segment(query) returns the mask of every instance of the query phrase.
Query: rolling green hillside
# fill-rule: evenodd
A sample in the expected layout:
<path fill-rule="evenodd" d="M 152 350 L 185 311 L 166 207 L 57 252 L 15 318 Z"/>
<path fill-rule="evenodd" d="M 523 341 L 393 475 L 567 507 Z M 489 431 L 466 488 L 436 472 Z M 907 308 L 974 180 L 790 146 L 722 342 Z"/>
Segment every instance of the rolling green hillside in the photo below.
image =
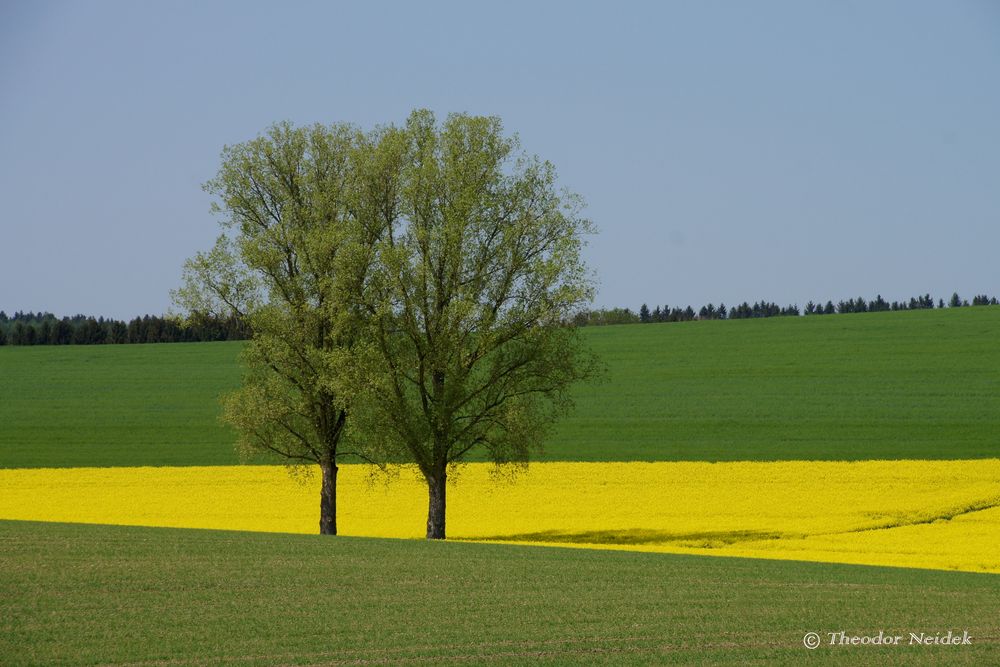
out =
<path fill-rule="evenodd" d="M 512 546 L 0 521 L 0 664 L 385 664 L 390 663 L 533 664 L 924 664 L 984 665 L 1000 663 L 1000 578 L 990 575 L 807 563 Z M 804 634 L 816 631 L 826 643 L 831 632 L 871 636 L 880 632 L 909 640 L 909 633 L 970 632 L 972 645 L 821 646 L 811 651 L 803 647 Z"/>
<path fill-rule="evenodd" d="M 1000 457 L 1000 306 L 957 309 L 731 321 L 715 321 L 588 328 L 583 333 L 608 366 L 605 380 L 577 388 L 577 410 L 560 424 L 547 444 L 543 460 L 732 460 L 925 458 L 942 459 Z M 0 347 L 0 467 L 235 464 L 231 433 L 217 422 L 218 395 L 239 383 L 238 342 L 126 346 Z"/>

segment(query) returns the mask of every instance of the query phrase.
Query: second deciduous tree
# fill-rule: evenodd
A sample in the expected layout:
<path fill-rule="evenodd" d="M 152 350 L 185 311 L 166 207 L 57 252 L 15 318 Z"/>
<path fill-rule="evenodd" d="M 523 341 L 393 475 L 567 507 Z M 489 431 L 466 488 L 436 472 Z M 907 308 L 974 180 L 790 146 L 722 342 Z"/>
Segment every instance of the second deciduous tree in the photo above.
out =
<path fill-rule="evenodd" d="M 366 334 L 355 348 L 354 392 L 364 409 L 355 416 L 366 438 L 396 449 L 420 468 L 428 486 L 427 538 L 444 539 L 448 469 L 479 450 L 497 464 L 526 462 L 562 411 L 570 405 L 569 386 L 594 372 L 595 362 L 569 323 L 574 312 L 592 299 L 592 284 L 580 252 L 592 225 L 580 215 L 580 198 L 557 190 L 553 165 L 519 153 L 516 139 L 504 136 L 499 118 L 453 114 L 439 126 L 429 111 L 416 111 L 403 128 L 388 128 L 371 140 L 371 165 L 366 190 L 372 198 L 366 227 L 379 230 L 373 250 L 373 267 L 360 298 L 366 312 Z"/>

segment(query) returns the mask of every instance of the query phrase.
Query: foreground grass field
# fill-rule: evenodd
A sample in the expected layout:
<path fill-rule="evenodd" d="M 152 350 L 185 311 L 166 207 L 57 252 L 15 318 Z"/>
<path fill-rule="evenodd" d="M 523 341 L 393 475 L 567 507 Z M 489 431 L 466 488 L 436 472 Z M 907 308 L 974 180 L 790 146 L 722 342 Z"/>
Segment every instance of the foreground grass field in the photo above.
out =
<path fill-rule="evenodd" d="M 449 492 L 449 536 L 454 539 L 870 564 L 1000 572 L 1000 459 L 966 461 L 770 462 L 715 463 L 681 462 L 641 463 L 536 463 L 513 484 L 490 479 L 491 465 L 471 464 L 460 472 L 459 481 Z M 11 519 L 308 533 L 318 531 L 319 475 L 302 484 L 279 466 L 0 470 L 0 519 Z M 367 466 L 343 465 L 339 478 L 340 534 L 374 537 L 423 538 L 427 488 L 415 470 L 405 470 L 389 485 L 369 479 Z"/>
<path fill-rule="evenodd" d="M 1000 306 L 943 310 L 588 328 L 582 332 L 609 367 L 606 382 L 578 387 L 576 412 L 559 424 L 541 459 L 567 461 L 960 459 L 1000 457 Z M 231 433 L 217 423 L 218 395 L 239 383 L 238 342 L 128 346 L 0 347 L 0 467 L 148 465 L 215 465 L 236 463 Z"/>
<path fill-rule="evenodd" d="M 206 531 L 0 522 L 0 661 L 3 665 L 113 663 L 136 665 L 185 664 L 382 664 L 386 663 L 543 664 L 950 664 L 983 665 L 1000 663 L 1000 577 L 975 574 L 656 554 Z M 881 632 L 904 637 L 901 646 L 828 646 L 830 632 L 870 636 Z M 971 645 L 909 645 L 909 633 L 942 634 L 969 632 Z M 810 652 L 802 644 L 806 632 L 818 632 L 824 644 Z"/>

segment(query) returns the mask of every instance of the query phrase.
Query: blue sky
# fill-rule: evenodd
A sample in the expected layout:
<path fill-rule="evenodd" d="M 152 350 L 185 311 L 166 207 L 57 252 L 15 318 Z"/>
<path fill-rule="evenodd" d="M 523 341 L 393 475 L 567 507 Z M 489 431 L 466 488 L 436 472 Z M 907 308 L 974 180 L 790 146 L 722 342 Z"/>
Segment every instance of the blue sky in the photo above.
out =
<path fill-rule="evenodd" d="M 215 174 L 222 146 L 252 138 L 273 121 L 380 123 L 403 121 L 413 107 L 498 115 L 529 151 L 555 163 L 562 184 L 583 195 L 598 229 L 586 255 L 599 280 L 598 306 L 774 300 L 782 304 L 880 294 L 891 300 L 928 292 L 937 297 L 1000 292 L 1000 5 L 992 2 L 889 2 L 457 3 L 32 2 L 6 0 L 0 14 L 0 308 L 127 317 L 165 311 L 185 258 L 210 246 L 219 230 L 200 185 Z"/>

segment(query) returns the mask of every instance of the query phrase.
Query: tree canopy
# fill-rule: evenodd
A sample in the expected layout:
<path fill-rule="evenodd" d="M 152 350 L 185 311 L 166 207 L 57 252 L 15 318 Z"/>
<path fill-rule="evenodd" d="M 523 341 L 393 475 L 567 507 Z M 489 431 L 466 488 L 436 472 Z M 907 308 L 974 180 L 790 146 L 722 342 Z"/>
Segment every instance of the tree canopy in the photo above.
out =
<path fill-rule="evenodd" d="M 218 197 L 224 232 L 210 251 L 197 255 L 185 265 L 185 284 L 174 297 L 188 312 L 239 318 L 253 334 L 243 354 L 246 370 L 241 388 L 225 398 L 224 418 L 238 430 L 243 451 L 275 453 L 291 461 L 319 463 L 322 473 L 320 532 L 335 533 L 337 459 L 349 452 L 374 463 L 413 462 L 429 484 L 427 537 L 445 538 L 445 494 L 449 469 L 478 448 L 498 465 L 527 462 L 558 414 L 570 407 L 569 386 L 594 372 L 597 363 L 584 347 L 570 319 L 593 295 L 592 281 L 581 255 L 585 235 L 593 231 L 577 195 L 557 189 L 554 166 L 521 152 L 516 137 L 505 135 L 499 118 L 452 114 L 440 125 L 429 111 L 415 111 L 403 127 L 385 126 L 364 134 L 347 125 L 299 127 L 279 123 L 257 139 L 225 149 L 219 175 L 205 186 Z"/>
<path fill-rule="evenodd" d="M 403 128 L 384 131 L 375 145 L 376 163 L 402 165 L 391 181 L 382 179 L 373 270 L 361 298 L 366 310 L 366 336 L 356 358 L 362 383 L 355 387 L 364 406 L 363 433 L 403 452 L 423 472 L 429 491 L 427 538 L 444 538 L 447 470 L 478 447 L 496 464 L 526 462 L 560 412 L 569 407 L 568 386 L 594 372 L 595 364 L 569 322 L 573 313 L 592 298 L 592 282 L 579 253 L 593 225 L 580 215 L 580 197 L 557 189 L 554 166 L 520 153 L 516 138 L 505 136 L 499 118 L 451 114 L 440 126 L 429 111 L 416 111 Z"/>
<path fill-rule="evenodd" d="M 246 370 L 241 388 L 224 398 L 224 419 L 236 428 L 242 450 L 248 455 L 267 451 L 294 462 L 318 463 L 322 473 L 320 533 L 336 534 L 336 461 L 345 454 L 339 446 L 348 439 L 348 400 L 334 388 L 337 375 L 342 372 L 344 352 L 353 342 L 358 330 L 356 295 L 366 268 L 355 248 L 360 235 L 354 201 L 362 136 L 353 126 L 341 125 L 297 128 L 285 122 L 274 126 L 262 137 L 224 149 L 218 175 L 205 188 L 220 199 L 216 207 L 224 232 L 210 251 L 198 254 L 185 264 L 184 286 L 175 293 L 175 300 L 190 312 L 237 316 L 249 326 L 253 337 L 242 352 Z M 351 453 L 364 456 L 360 448 Z"/>

